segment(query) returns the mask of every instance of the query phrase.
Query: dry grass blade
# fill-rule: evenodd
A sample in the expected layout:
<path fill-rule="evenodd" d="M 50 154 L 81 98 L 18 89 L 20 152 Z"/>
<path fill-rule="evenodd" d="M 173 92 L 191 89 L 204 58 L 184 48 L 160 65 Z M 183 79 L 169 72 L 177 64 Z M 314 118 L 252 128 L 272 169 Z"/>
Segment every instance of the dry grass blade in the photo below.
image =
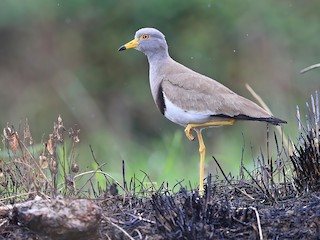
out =
<path fill-rule="evenodd" d="M 245 85 L 248 90 L 252 95 L 265 110 L 271 114 L 272 114 L 271 110 L 270 109 L 260 96 L 251 88 L 249 84 L 245 84 Z M 287 138 L 282 129 L 281 126 L 275 126 L 279 134 L 282 136 L 283 140 L 284 146 L 287 146 L 288 150 L 289 156 L 291 156 L 293 151 L 291 144 L 289 144 L 288 138 Z"/>
<path fill-rule="evenodd" d="M 320 63 L 316 64 L 315 64 L 305 68 L 300 71 L 301 75 L 302 74 L 313 69 L 318 68 L 320 67 Z"/>

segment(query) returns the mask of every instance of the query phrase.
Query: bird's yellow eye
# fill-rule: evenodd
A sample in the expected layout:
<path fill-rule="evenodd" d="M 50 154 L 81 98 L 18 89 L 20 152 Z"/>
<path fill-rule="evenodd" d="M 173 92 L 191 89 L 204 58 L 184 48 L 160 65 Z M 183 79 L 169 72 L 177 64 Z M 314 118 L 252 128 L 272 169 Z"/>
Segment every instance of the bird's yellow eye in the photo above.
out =
<path fill-rule="evenodd" d="M 145 40 L 146 40 L 150 38 L 150 35 L 146 34 L 144 34 L 140 37 Z"/>

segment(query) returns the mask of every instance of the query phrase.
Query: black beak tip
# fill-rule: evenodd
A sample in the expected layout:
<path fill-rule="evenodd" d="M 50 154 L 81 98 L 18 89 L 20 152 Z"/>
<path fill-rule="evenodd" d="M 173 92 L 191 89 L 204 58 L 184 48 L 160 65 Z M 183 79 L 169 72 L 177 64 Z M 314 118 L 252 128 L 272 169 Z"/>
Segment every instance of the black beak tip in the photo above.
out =
<path fill-rule="evenodd" d="M 117 50 L 120 51 L 126 50 L 126 47 L 124 45 L 122 46 Z"/>

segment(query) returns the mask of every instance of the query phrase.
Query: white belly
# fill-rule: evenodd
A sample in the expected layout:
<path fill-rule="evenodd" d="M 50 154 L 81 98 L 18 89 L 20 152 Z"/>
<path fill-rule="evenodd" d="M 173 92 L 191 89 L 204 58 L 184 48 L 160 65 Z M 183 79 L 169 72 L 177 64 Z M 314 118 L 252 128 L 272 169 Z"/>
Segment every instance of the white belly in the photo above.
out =
<path fill-rule="evenodd" d="M 175 105 L 163 94 L 165 105 L 165 110 L 164 114 L 166 118 L 175 123 L 180 125 L 185 126 L 191 123 L 202 123 L 206 122 L 210 120 L 210 115 L 214 114 L 209 112 L 206 113 L 202 112 L 190 111 L 186 111 Z"/>

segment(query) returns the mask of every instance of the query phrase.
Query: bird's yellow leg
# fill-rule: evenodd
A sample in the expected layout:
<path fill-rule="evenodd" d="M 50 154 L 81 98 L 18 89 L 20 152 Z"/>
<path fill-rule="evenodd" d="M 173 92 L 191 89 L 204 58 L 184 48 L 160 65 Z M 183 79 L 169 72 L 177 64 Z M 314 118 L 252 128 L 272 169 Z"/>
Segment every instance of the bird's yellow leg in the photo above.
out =
<path fill-rule="evenodd" d="M 191 141 L 195 140 L 194 139 L 194 137 L 191 132 L 193 129 L 200 128 L 200 129 L 203 128 L 216 126 L 233 125 L 235 121 L 234 119 L 229 119 L 231 120 L 217 121 L 209 122 L 198 124 L 188 124 L 185 129 L 185 134 L 187 138 Z"/>
<path fill-rule="evenodd" d="M 199 143 L 200 162 L 200 166 L 199 167 L 200 171 L 199 176 L 199 195 L 202 196 L 203 196 L 204 192 L 204 170 L 205 152 L 206 149 L 201 132 L 201 128 L 200 130 L 196 130 L 197 135 Z"/>
<path fill-rule="evenodd" d="M 201 132 L 201 129 L 204 128 L 214 126 L 233 125 L 235 121 L 234 119 L 230 119 L 230 120 L 215 122 L 209 122 L 201 124 L 188 124 L 186 128 L 185 129 L 185 133 L 188 139 L 190 140 L 194 140 L 194 137 L 191 132 L 194 129 L 196 131 L 199 144 L 200 162 L 200 167 L 199 165 L 200 170 L 199 177 L 199 195 L 203 197 L 204 191 L 204 170 L 205 152 L 206 148 L 203 139 Z"/>

